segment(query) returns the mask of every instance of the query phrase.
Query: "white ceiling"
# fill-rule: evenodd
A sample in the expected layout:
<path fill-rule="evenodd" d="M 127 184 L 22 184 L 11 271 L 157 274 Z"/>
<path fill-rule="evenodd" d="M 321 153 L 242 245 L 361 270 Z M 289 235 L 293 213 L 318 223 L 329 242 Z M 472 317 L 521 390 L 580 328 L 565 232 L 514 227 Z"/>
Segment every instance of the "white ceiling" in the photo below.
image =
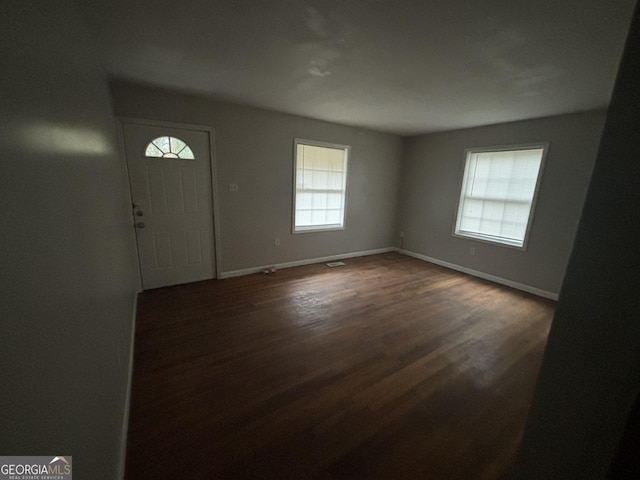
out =
<path fill-rule="evenodd" d="M 468 127 L 586 110 L 607 106 L 636 0 L 180 0 L 84 0 L 79 3 L 105 46 L 108 72 L 113 77 L 190 92 L 198 92 L 226 100 L 324 120 L 405 135 Z"/>

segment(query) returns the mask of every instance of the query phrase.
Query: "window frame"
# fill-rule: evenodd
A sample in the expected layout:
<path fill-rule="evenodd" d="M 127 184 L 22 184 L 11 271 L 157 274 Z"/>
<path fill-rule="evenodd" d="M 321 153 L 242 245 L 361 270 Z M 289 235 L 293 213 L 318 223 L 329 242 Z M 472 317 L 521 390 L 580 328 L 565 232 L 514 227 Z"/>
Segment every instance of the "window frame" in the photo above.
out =
<path fill-rule="evenodd" d="M 292 234 L 302 234 L 335 231 L 345 230 L 346 226 L 349 176 L 349 170 L 351 162 L 351 146 L 321 141 L 302 139 L 304 138 L 294 138 L 293 147 L 293 168 L 292 183 L 293 195 L 291 219 L 291 228 Z M 344 202 L 341 226 L 322 227 L 318 226 L 303 227 L 302 229 L 296 229 L 297 182 L 298 145 L 304 145 L 337 149 L 342 150 L 346 153 L 346 158 L 345 177 L 343 194 Z"/>
<path fill-rule="evenodd" d="M 452 235 L 459 238 L 478 241 L 489 244 L 523 251 L 527 250 L 529 240 L 538 198 L 544 172 L 547 157 L 549 149 L 549 142 L 544 141 L 520 144 L 483 147 L 474 147 L 465 149 L 462 165 L 462 172 L 459 176 L 459 197 L 453 224 Z M 525 150 L 531 149 L 543 149 L 540 164 L 530 208 L 522 245 L 518 245 L 507 241 L 501 241 L 499 237 L 493 237 L 478 233 L 477 234 L 466 232 L 462 234 L 459 230 L 459 225 L 461 220 L 460 215 L 462 210 L 464 194 L 464 187 L 466 183 L 467 173 L 467 165 L 470 155 L 474 153 L 499 152 Z"/>

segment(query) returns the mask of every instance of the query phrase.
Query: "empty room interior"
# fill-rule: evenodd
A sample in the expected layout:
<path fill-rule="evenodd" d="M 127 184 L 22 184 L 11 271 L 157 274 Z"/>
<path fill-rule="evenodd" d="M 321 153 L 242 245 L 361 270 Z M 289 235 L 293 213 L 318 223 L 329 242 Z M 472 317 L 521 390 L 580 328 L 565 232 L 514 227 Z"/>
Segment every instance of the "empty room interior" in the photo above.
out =
<path fill-rule="evenodd" d="M 79 479 L 639 479 L 640 315 L 640 162 L 640 25 L 635 0 L 480 0 L 473 2 L 389 0 L 113 0 L 0 1 L 1 198 L 3 251 L 0 353 L 2 371 L 0 454 L 10 456 L 65 454 Z"/>

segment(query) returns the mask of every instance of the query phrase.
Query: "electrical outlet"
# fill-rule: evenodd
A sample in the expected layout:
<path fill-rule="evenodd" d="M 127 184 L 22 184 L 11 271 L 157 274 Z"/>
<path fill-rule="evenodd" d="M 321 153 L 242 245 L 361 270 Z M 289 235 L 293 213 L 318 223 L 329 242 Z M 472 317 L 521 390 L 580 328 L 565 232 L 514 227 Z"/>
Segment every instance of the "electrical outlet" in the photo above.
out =
<path fill-rule="evenodd" d="M 274 240 L 274 244 L 277 246 L 281 245 L 280 244 L 280 237 L 276 236 Z"/>
<path fill-rule="evenodd" d="M 473 256 L 476 252 L 475 247 L 470 247 L 469 252 L 469 254 Z"/>
<path fill-rule="evenodd" d="M 400 238 L 404 238 L 404 233 L 402 230 L 400 233 Z"/>
<path fill-rule="evenodd" d="M 238 190 L 238 184 L 232 183 L 230 183 L 229 186 L 229 191 L 232 192 L 237 192 Z"/>

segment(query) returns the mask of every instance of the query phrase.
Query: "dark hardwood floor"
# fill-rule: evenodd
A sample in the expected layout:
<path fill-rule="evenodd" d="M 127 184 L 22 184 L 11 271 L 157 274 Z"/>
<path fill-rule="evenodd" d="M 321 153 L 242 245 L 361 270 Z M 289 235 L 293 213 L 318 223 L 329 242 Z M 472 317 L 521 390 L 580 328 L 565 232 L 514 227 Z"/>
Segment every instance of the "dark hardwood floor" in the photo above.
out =
<path fill-rule="evenodd" d="M 140 295 L 127 461 L 127 479 L 501 479 L 513 461 L 529 407 L 555 303 L 398 254 L 392 253 L 346 260 L 346 266 L 331 268 L 319 264 L 242 277 L 153 290 Z"/>

